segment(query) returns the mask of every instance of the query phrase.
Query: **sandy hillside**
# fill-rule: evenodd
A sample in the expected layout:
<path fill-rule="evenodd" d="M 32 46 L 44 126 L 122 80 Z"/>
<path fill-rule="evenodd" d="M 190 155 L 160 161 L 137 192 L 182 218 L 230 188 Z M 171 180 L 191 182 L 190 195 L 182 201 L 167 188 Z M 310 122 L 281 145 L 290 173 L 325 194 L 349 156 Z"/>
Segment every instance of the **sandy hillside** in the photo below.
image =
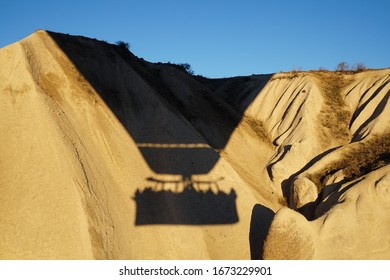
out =
<path fill-rule="evenodd" d="M 390 123 L 389 119 L 390 69 L 359 72 L 301 72 L 214 79 L 188 75 L 182 67 L 173 64 L 151 63 L 137 57 L 123 47 L 84 37 L 60 34 L 41 30 L 18 42 L 0 49 L 0 201 L 0 259 L 330 259 L 390 259 Z"/>

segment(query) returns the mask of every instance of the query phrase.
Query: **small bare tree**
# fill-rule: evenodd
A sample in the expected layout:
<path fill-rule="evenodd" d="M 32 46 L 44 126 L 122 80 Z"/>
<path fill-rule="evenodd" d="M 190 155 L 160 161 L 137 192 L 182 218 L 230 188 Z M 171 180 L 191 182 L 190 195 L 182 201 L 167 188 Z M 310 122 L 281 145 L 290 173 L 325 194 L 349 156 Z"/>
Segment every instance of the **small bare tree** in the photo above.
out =
<path fill-rule="evenodd" d="M 336 68 L 337 71 L 345 71 L 349 69 L 349 68 L 348 64 L 344 61 L 343 61 L 339 63 Z"/>
<path fill-rule="evenodd" d="M 358 71 L 356 72 L 360 72 L 366 70 L 367 68 L 364 63 L 360 62 L 358 63 L 357 63 L 353 66 L 353 70 Z"/>

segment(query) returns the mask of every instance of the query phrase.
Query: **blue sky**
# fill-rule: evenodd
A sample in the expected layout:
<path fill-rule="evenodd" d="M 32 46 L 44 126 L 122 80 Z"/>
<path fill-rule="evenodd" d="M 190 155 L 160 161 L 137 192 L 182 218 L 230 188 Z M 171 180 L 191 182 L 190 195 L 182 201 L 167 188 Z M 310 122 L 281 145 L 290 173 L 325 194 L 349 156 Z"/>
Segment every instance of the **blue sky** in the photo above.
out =
<path fill-rule="evenodd" d="M 323 67 L 332 71 L 341 60 L 351 64 L 362 62 L 369 68 L 390 68 L 390 1 L 385 0 L 355 1 L 332 0 L 320 1 L 297 0 L 293 1 L 231 0 L 164 0 L 158 1 L 154 0 L 60 1 L 21 1 L 2 1 L 0 21 L 0 48 L 27 36 L 38 29 L 43 29 L 95 38 L 113 43 L 119 40 L 130 42 L 132 53 L 149 61 L 156 62 L 190 63 L 196 74 L 208 77 L 222 77 L 269 73 L 297 69 L 308 70 Z"/>

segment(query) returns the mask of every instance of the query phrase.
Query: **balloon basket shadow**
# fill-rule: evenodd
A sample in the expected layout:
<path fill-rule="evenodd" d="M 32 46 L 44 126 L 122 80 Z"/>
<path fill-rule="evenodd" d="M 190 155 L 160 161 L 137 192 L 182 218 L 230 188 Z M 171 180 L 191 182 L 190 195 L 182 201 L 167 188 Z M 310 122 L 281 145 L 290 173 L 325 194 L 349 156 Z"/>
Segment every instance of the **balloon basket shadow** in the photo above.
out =
<path fill-rule="evenodd" d="M 147 181 L 153 181 L 161 188 L 152 187 L 148 187 L 143 190 L 137 190 L 133 198 L 136 203 L 136 212 L 135 225 L 142 225 L 164 224 L 191 225 L 231 224 L 239 221 L 236 206 L 236 194 L 233 188 L 228 194 L 220 190 L 216 182 L 206 182 L 211 185 L 206 189 L 195 188 L 197 182 L 189 182 L 185 180 L 181 182 L 184 187 L 181 191 L 175 190 L 168 190 L 164 189 L 164 182 L 149 177 Z"/>

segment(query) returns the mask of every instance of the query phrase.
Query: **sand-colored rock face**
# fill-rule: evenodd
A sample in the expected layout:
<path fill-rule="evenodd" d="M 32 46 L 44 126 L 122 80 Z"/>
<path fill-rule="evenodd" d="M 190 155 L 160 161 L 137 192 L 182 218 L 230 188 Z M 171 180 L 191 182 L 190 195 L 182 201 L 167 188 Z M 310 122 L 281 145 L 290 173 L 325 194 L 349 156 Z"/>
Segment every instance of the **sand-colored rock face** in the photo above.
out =
<path fill-rule="evenodd" d="M 298 179 L 294 181 L 292 188 L 293 202 L 294 208 L 300 208 L 308 204 L 316 201 L 318 196 L 318 192 L 317 187 L 313 182 L 308 179 L 304 177 L 302 178 L 298 178 Z"/>
<path fill-rule="evenodd" d="M 175 65 L 149 63 L 136 57 L 124 48 L 96 40 L 43 31 L 38 31 L 25 39 L 0 49 L 0 171 L 0 259 L 250 259 L 386 259 L 390 258 L 390 182 L 389 178 L 390 128 L 389 114 L 390 70 L 372 70 L 359 73 L 309 72 L 215 79 L 191 76 Z"/>
<path fill-rule="evenodd" d="M 276 214 L 269 230 L 268 236 L 264 245 L 264 252 L 263 257 L 266 259 L 298 259 L 305 260 L 313 258 L 315 251 L 315 234 L 313 233 L 313 229 L 304 217 L 300 214 L 288 208 L 281 208 Z"/>

